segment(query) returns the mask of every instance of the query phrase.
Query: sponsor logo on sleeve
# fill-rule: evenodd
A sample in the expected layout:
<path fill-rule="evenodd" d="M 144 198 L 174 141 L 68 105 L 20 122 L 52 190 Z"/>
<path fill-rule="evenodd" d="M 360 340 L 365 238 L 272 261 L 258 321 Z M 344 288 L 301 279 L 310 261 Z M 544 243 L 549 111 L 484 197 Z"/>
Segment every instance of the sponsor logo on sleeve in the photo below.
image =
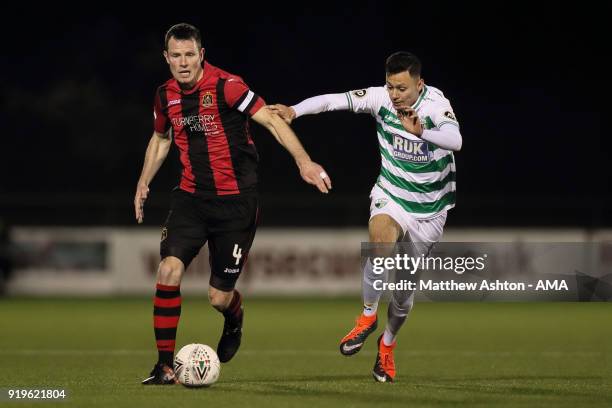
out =
<path fill-rule="evenodd" d="M 452 111 L 445 111 L 444 114 L 445 117 L 454 121 L 457 121 L 456 117 Z"/>
<path fill-rule="evenodd" d="M 362 90 L 357 90 L 352 92 L 353 95 L 359 98 L 361 98 L 365 96 L 367 92 L 367 90 L 365 89 L 360 89 Z"/>

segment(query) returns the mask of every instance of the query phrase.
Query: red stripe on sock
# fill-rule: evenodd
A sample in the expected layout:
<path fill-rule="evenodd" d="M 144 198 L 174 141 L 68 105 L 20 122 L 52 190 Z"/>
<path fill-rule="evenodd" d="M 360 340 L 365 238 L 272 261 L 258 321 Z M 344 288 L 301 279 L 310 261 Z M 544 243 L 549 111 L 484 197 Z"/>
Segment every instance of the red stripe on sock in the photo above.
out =
<path fill-rule="evenodd" d="M 156 296 L 155 298 L 154 296 L 154 306 L 160 307 L 171 308 L 177 307 L 181 306 L 181 297 L 172 298 L 170 299 L 160 298 Z"/>
<path fill-rule="evenodd" d="M 168 351 L 173 352 L 175 348 L 175 340 L 158 340 L 157 342 L 156 340 L 158 352 L 159 351 Z"/>
<path fill-rule="evenodd" d="M 157 328 L 176 328 L 178 325 L 179 320 L 180 316 L 154 316 L 154 327 Z"/>
<path fill-rule="evenodd" d="M 162 290 L 165 291 L 178 291 L 180 287 L 181 286 L 172 286 L 160 284 L 159 283 L 156 285 L 156 289 Z"/>

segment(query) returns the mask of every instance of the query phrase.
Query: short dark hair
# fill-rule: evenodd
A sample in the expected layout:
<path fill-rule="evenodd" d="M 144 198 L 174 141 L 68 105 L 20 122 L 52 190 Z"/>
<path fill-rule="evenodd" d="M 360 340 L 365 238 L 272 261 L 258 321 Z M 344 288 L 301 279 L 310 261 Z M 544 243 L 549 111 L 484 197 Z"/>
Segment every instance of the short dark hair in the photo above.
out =
<path fill-rule="evenodd" d="M 411 53 L 403 51 L 398 52 L 394 53 L 387 58 L 385 66 L 386 72 L 388 74 L 395 74 L 403 72 L 408 71 L 411 77 L 420 77 L 422 67 L 421 62 L 418 57 Z"/>
<path fill-rule="evenodd" d="M 201 40 L 201 35 L 199 29 L 194 26 L 190 24 L 184 23 L 181 23 L 174 25 L 166 32 L 165 37 L 165 50 L 168 50 L 168 46 L 169 40 L 173 37 L 178 40 L 187 40 L 194 39 L 200 49 L 202 47 Z"/>

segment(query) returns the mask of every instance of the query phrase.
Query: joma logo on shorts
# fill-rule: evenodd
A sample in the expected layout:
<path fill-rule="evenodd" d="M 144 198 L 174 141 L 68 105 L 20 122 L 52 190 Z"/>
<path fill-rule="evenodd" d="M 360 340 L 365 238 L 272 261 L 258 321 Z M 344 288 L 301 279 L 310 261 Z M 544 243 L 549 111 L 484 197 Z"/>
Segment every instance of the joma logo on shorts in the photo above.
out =
<path fill-rule="evenodd" d="M 407 139 L 397 135 L 393 135 L 393 157 L 400 160 L 414 162 L 418 163 L 429 162 L 430 158 L 429 157 L 428 144 L 422 141 L 416 141 Z"/>
<path fill-rule="evenodd" d="M 240 269 L 238 268 L 225 268 L 224 273 L 228 273 L 232 274 L 235 273 L 239 273 L 240 271 Z"/>

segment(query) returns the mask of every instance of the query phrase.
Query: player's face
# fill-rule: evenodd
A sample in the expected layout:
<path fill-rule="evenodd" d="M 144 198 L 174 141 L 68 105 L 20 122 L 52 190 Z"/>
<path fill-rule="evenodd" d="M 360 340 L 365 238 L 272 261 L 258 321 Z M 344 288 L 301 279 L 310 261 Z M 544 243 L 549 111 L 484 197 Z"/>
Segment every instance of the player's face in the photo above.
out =
<path fill-rule="evenodd" d="M 202 76 L 203 72 L 202 63 L 204 56 L 204 50 L 198 46 L 194 39 L 184 40 L 178 40 L 171 36 L 168 43 L 168 49 L 164 51 L 164 55 L 174 78 L 178 81 L 181 88 L 188 89 L 193 87 Z"/>
<path fill-rule="evenodd" d="M 404 71 L 396 74 L 387 74 L 386 81 L 386 87 L 390 98 L 396 111 L 404 111 L 414 104 L 423 88 L 424 82 L 422 78 L 418 77 L 412 77 L 408 71 Z"/>

